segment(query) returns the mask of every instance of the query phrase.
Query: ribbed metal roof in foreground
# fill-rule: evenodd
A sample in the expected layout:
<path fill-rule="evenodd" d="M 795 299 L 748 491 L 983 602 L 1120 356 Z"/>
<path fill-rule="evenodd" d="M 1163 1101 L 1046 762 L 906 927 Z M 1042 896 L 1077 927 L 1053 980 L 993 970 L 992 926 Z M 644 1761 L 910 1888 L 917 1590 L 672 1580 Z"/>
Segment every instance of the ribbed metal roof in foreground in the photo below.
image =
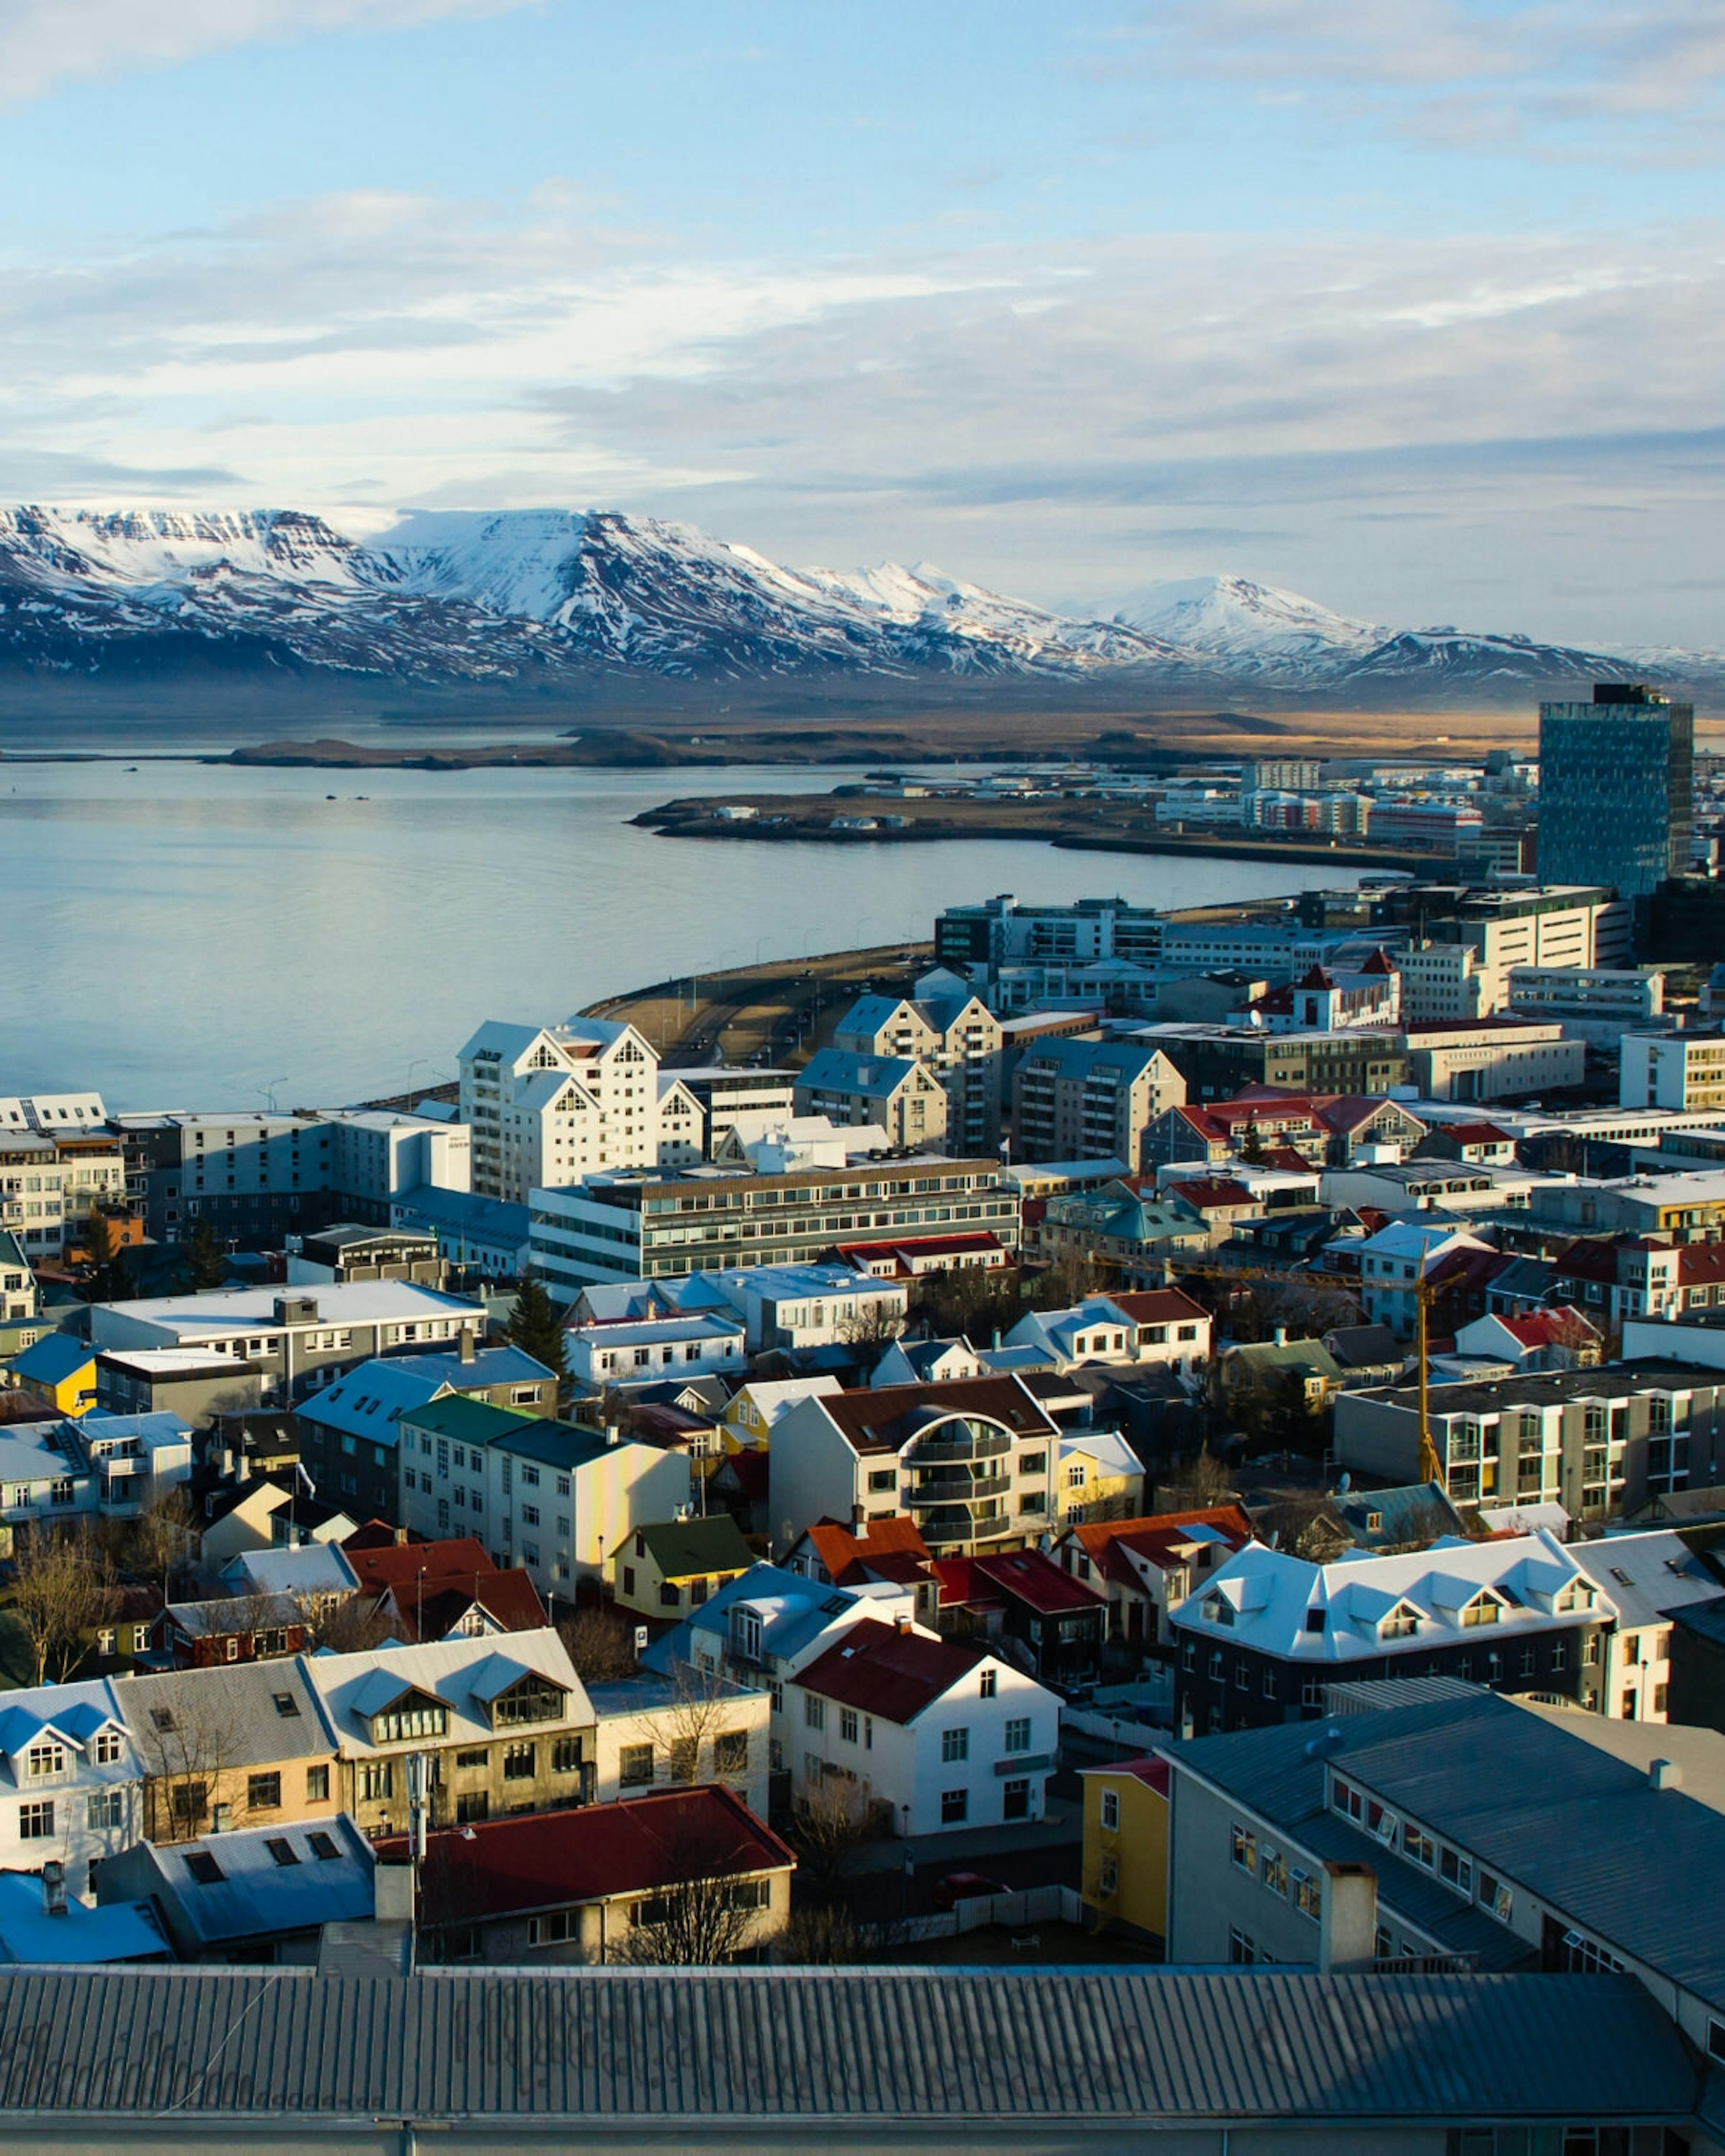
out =
<path fill-rule="evenodd" d="M 429 1971 L 407 1979 L 187 1968 L 0 1974 L 0 2139 L 23 2129 L 21 2114 L 108 2114 L 123 2140 L 127 2122 L 368 2118 L 532 2121 L 914 2120 L 942 2122 L 1233 2118 L 1676 2121 L 1692 2110 L 1697 2079 L 1670 2021 L 1632 1979 L 1609 1976 L 1327 1977 L 1289 1971 L 625 1970 Z"/>

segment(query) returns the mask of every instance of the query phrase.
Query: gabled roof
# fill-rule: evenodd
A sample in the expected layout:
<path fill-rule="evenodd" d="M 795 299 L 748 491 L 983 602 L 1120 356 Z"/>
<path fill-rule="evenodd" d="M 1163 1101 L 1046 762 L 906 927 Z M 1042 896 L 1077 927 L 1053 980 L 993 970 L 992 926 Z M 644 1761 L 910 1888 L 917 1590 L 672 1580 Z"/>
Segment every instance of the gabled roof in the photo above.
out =
<path fill-rule="evenodd" d="M 586 1695 L 561 1638 L 550 1628 L 508 1635 L 506 1648 L 483 1638 L 445 1640 L 409 1645 L 388 1645 L 357 1653 L 308 1657 L 303 1665 L 345 1756 L 362 1755 L 373 1751 L 368 1718 L 393 1698 L 413 1690 L 433 1695 L 449 1708 L 449 1739 L 488 1740 L 493 1733 L 487 1701 L 531 1672 L 563 1689 L 573 1719 L 590 1718 Z"/>
<path fill-rule="evenodd" d="M 951 1560 L 934 1560 L 934 1568 L 945 1587 L 951 1572 L 956 1586 L 960 1567 L 968 1577 L 963 1599 L 973 1604 L 1005 1599 L 1017 1601 L 1040 1614 L 1063 1614 L 1103 1607 L 1104 1597 L 1059 1566 L 1041 1550 L 1029 1548 Z M 947 1603 L 949 1597 L 943 1591 L 941 1601 Z"/>
<path fill-rule="evenodd" d="M 89 1342 L 64 1331 L 47 1333 L 13 1358 L 8 1367 L 16 1377 L 37 1383 L 55 1385 L 65 1382 L 94 1361 L 95 1351 Z"/>
<path fill-rule="evenodd" d="M 999 1423 L 1018 1435 L 1055 1435 L 1056 1427 L 1018 1378 L 990 1376 L 840 1393 L 822 1398 L 820 1406 L 857 1452 L 864 1454 L 903 1450 L 932 1422 L 950 1416 L 975 1417 Z"/>
<path fill-rule="evenodd" d="M 1209 1313 L 1189 1295 L 1175 1286 L 1147 1290 L 1116 1291 L 1107 1298 L 1138 1326 L 1198 1320 L 1208 1322 Z"/>
<path fill-rule="evenodd" d="M 691 1853 L 697 1855 L 704 1876 L 747 1876 L 793 1868 L 793 1852 L 726 1786 L 708 1784 L 690 1789 L 668 1789 L 600 1805 L 486 1820 L 429 1835 L 421 1874 L 426 1922 L 470 1920 L 476 1909 L 490 1917 L 644 1895 L 675 1882 Z M 378 1856 L 386 1862 L 407 1861 L 407 1839 L 395 1835 L 377 1843 Z"/>
<path fill-rule="evenodd" d="M 804 1668 L 795 1681 L 808 1690 L 880 1718 L 907 1726 L 989 1657 L 985 1649 L 863 1619 L 850 1626 L 837 1642 Z"/>
<path fill-rule="evenodd" d="M 860 1577 L 880 1577 L 883 1562 L 894 1564 L 893 1577 L 903 1576 L 902 1560 L 908 1559 L 913 1570 L 927 1569 L 930 1554 L 920 1528 L 911 1517 L 902 1515 L 868 1522 L 865 1534 L 859 1536 L 850 1527 L 833 1520 L 823 1520 L 806 1530 L 803 1538 L 812 1546 L 834 1585 L 848 1585 L 854 1569 Z"/>
<path fill-rule="evenodd" d="M 1241 1183 L 1230 1178 L 1206 1178 L 1173 1182 L 1165 1186 L 1177 1199 L 1199 1210 L 1249 1206 L 1256 1203 L 1252 1192 Z"/>
<path fill-rule="evenodd" d="M 302 1657 L 218 1664 L 207 1669 L 130 1676 L 115 1688 L 121 1710 L 146 1769 L 172 1768 L 202 1753 L 218 1752 L 224 1767 L 266 1766 L 299 1758 L 326 1758 L 336 1747 Z"/>
<path fill-rule="evenodd" d="M 1128 1551 L 1161 1568 L 1174 1562 L 1183 1563 L 1194 1543 L 1206 1543 L 1237 1550 L 1255 1538 L 1251 1522 L 1241 1506 L 1231 1504 L 1117 1522 L 1086 1523 L 1070 1528 L 1065 1539 L 1076 1542 L 1108 1581 L 1137 1586 L 1142 1584 L 1127 1559 Z"/>
<path fill-rule="evenodd" d="M 1493 1314 L 1491 1320 L 1510 1333 L 1525 1349 L 1534 1350 L 1553 1345 L 1574 1345 L 1578 1331 L 1596 1343 L 1600 1337 L 1598 1331 L 1581 1312 L 1567 1304 L 1519 1317 Z"/>
<path fill-rule="evenodd" d="M 721 1572 L 746 1572 L 756 1561 L 733 1517 L 722 1512 L 708 1517 L 650 1524 L 635 1529 L 665 1579 L 677 1580 L 707 1576 Z"/>
<path fill-rule="evenodd" d="M 371 1917 L 374 1901 L 372 1851 L 350 1817 L 339 1812 L 335 1816 L 231 1831 L 197 1841 L 146 1849 L 145 1861 L 153 1866 L 161 1894 L 172 1898 L 169 1926 L 212 1948 L 317 1928 L 325 1923 Z"/>
<path fill-rule="evenodd" d="M 487 1445 L 497 1437 L 518 1434 L 538 1419 L 522 1410 L 495 1406 L 484 1401 L 453 1394 L 403 1409 L 398 1419 L 408 1422 L 414 1430 L 476 1445 Z"/>

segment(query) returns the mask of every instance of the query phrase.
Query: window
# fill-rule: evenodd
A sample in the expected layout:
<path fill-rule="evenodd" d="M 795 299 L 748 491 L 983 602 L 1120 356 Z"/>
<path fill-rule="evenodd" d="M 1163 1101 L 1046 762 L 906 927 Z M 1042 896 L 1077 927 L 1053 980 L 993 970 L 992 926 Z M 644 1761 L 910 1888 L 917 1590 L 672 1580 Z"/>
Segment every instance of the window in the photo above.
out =
<path fill-rule="evenodd" d="M 578 1772 L 582 1765 L 582 1743 L 579 1737 L 566 1737 L 554 1739 L 551 1758 L 551 1768 L 553 1774 L 562 1775 Z"/>
<path fill-rule="evenodd" d="M 540 1512 L 537 1506 L 523 1503 L 520 1509 L 520 1518 L 524 1527 L 537 1527 L 540 1523 Z"/>
<path fill-rule="evenodd" d="M 804 1693 L 803 1701 L 805 1726 L 815 1729 L 824 1729 L 826 1702 L 823 1697 L 811 1693 Z"/>
<path fill-rule="evenodd" d="M 410 1695 L 394 1708 L 374 1716 L 370 1725 L 372 1744 L 402 1743 L 428 1737 L 440 1737 L 447 1733 L 448 1709 L 441 1702 L 430 1699 L 423 1695 Z"/>
<path fill-rule="evenodd" d="M 365 1762 L 361 1769 L 361 1794 L 362 1800 L 388 1800 L 393 1796 L 393 1763 L 388 1761 Z"/>
<path fill-rule="evenodd" d="M 1298 1867 L 1292 1867 L 1289 1875 L 1292 1882 L 1294 1905 L 1300 1912 L 1315 1920 L 1320 1916 L 1320 1892 L 1317 1881 Z"/>
<path fill-rule="evenodd" d="M 624 1787 L 634 1787 L 650 1784 L 654 1779 L 655 1765 L 654 1746 L 649 1743 L 622 1747 L 619 1754 L 619 1781 Z"/>
<path fill-rule="evenodd" d="M 1471 1898 L 1471 1861 L 1454 1850 L 1446 1846 L 1440 1849 L 1438 1868 L 1440 1876 L 1466 1896 Z"/>
<path fill-rule="evenodd" d="M 1509 1887 L 1490 1874 L 1482 1872 L 1479 1876 L 1479 1903 L 1502 1922 L 1510 1922 L 1513 1907 L 1512 1893 Z"/>
<path fill-rule="evenodd" d="M 105 1765 L 118 1763 L 122 1755 L 122 1740 L 119 1732 L 112 1729 L 105 1729 L 98 1733 L 95 1740 L 94 1756 L 96 1763 Z"/>
<path fill-rule="evenodd" d="M 1121 1818 L 1120 1798 L 1117 1791 L 1106 1790 L 1101 1793 L 1100 1812 L 1101 1827 L 1106 1830 L 1113 1831 L 1119 1830 Z"/>
<path fill-rule="evenodd" d="M 1428 1869 L 1435 1868 L 1435 1851 L 1432 1839 L 1410 1823 L 1404 1823 L 1402 1838 L 1404 1852 L 1414 1861 Z"/>
<path fill-rule="evenodd" d="M 171 1810 L 174 1820 L 180 1825 L 194 1825 L 203 1819 L 208 1808 L 208 1784 L 201 1780 L 178 1783 L 172 1789 Z"/>
<path fill-rule="evenodd" d="M 1259 1958 L 1253 1940 L 1237 1927 L 1230 1926 L 1229 1935 L 1230 1948 L 1229 1958 L 1230 1964 L 1250 1965 Z"/>
<path fill-rule="evenodd" d="M 280 1867 L 297 1866 L 300 1861 L 290 1841 L 286 1837 L 270 1837 L 266 1840 L 265 1845 L 276 1865 Z"/>
<path fill-rule="evenodd" d="M 531 1742 L 520 1742 L 506 1746 L 503 1754 L 503 1779 L 532 1779 L 536 1770 L 536 1748 Z"/>
<path fill-rule="evenodd" d="M 1230 1838 L 1232 1862 L 1250 1873 L 1256 1874 L 1256 1842 L 1255 1832 L 1235 1822 L 1231 1828 Z"/>
<path fill-rule="evenodd" d="M 61 1775 L 65 1770 L 66 1757 L 64 1747 L 57 1742 L 49 1741 L 30 1745 L 27 1759 L 27 1775 L 33 1779 Z"/>
<path fill-rule="evenodd" d="M 23 1840 L 51 1838 L 54 1835 L 55 1807 L 53 1800 L 40 1800 L 21 1804 L 19 1810 L 19 1835 Z"/>
<path fill-rule="evenodd" d="M 897 1469 L 870 1471 L 867 1486 L 870 1493 L 890 1492 L 896 1491 L 898 1478 Z"/>
<path fill-rule="evenodd" d="M 1028 1779 L 1014 1779 L 1005 1781 L 1003 1791 L 1003 1818 L 1004 1821 L 1025 1820 L 1029 1817 L 1029 1796 L 1030 1784 Z"/>
<path fill-rule="evenodd" d="M 1285 1896 L 1286 1892 L 1286 1862 L 1278 1851 L 1266 1845 L 1260 1854 L 1260 1876 L 1262 1884 L 1274 1892 Z"/>
<path fill-rule="evenodd" d="M 942 1733 L 942 1763 L 945 1764 L 959 1763 L 968 1759 L 968 1727 L 944 1729 Z"/>
<path fill-rule="evenodd" d="M 182 1858 L 187 1871 L 194 1882 L 201 1886 L 221 1883 L 226 1876 L 214 1856 L 206 1851 L 187 1852 Z"/>
<path fill-rule="evenodd" d="M 714 1742 L 714 1764 L 716 1774 L 722 1776 L 747 1774 L 748 1767 L 748 1732 L 743 1730 L 716 1733 Z"/>
<path fill-rule="evenodd" d="M 1119 1884 L 1119 1867 L 1117 1857 L 1109 1854 L 1101 1859 L 1098 1875 L 1098 1892 L 1101 1897 L 1111 1897 L 1117 1893 Z"/>
<path fill-rule="evenodd" d="M 279 1772 L 264 1772 L 249 1774 L 247 1804 L 249 1810 L 280 1809 L 281 1799 L 281 1778 Z"/>
<path fill-rule="evenodd" d="M 305 1796 L 308 1802 L 325 1802 L 328 1800 L 330 1791 L 330 1769 L 327 1764 L 308 1767 L 305 1778 Z"/>
<path fill-rule="evenodd" d="M 992 1698 L 997 1696 L 998 1673 L 993 1668 L 987 1668 L 981 1672 L 979 1681 L 979 1697 L 985 1698 Z"/>
<path fill-rule="evenodd" d="M 125 1823 L 124 1792 L 118 1788 L 91 1794 L 86 1800 L 86 1826 L 91 1831 L 102 1831 L 122 1828 Z"/>
<path fill-rule="evenodd" d="M 1028 1753 L 1030 1748 L 1032 1726 L 1030 1717 L 1012 1717 L 1005 1722 L 1004 1748 L 1008 1754 Z"/>
<path fill-rule="evenodd" d="M 842 1741 L 854 1744 L 859 1739 L 859 1718 L 856 1710 L 841 1707 L 839 1720 L 839 1735 Z"/>
<path fill-rule="evenodd" d="M 968 1818 L 968 1791 L 962 1789 L 943 1792 L 941 1798 L 941 1820 L 943 1826 L 962 1823 Z"/>
<path fill-rule="evenodd" d="M 542 1722 L 560 1719 L 565 1712 L 567 1695 L 562 1687 L 536 1677 L 521 1680 L 492 1702 L 491 1717 L 493 1726 L 499 1727 Z"/>

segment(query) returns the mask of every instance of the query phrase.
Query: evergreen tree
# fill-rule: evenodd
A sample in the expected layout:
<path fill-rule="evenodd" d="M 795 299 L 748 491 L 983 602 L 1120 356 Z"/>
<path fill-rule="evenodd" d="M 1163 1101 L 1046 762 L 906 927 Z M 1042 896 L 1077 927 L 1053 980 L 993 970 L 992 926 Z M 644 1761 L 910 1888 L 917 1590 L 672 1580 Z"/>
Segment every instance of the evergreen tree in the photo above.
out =
<path fill-rule="evenodd" d="M 226 1284 L 230 1270 L 226 1252 L 208 1217 L 199 1217 L 182 1251 L 189 1265 L 193 1286 L 196 1288 L 218 1288 Z"/>
<path fill-rule="evenodd" d="M 1243 1163 L 1253 1165 L 1261 1165 L 1267 1160 L 1267 1154 L 1255 1116 L 1250 1116 L 1248 1121 L 1240 1149 L 1240 1158 Z"/>
<path fill-rule="evenodd" d="M 545 1286 L 531 1268 L 525 1269 L 517 1280 L 514 1307 L 505 1330 L 505 1339 L 550 1368 L 557 1379 L 560 1400 L 568 1384 L 563 1330 Z"/>
<path fill-rule="evenodd" d="M 82 1240 L 86 1255 L 85 1270 L 77 1291 L 81 1300 L 92 1303 L 116 1300 L 120 1293 L 116 1263 L 118 1248 L 110 1224 L 98 1206 L 92 1206 L 84 1224 Z"/>

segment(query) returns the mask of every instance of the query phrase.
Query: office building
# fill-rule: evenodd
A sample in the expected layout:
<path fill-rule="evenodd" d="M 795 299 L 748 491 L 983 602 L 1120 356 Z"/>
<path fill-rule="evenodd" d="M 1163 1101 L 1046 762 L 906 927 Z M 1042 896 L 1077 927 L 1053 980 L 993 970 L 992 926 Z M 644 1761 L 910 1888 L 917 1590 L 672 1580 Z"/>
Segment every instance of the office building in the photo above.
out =
<path fill-rule="evenodd" d="M 1542 702 L 1540 708 L 1539 859 L 1541 876 L 1549 882 L 1585 882 L 1615 886 L 1622 898 L 1646 898 L 1666 879 L 1684 875 L 1690 866 L 1694 710 L 1639 685 L 1599 684 L 1590 702 Z"/>

